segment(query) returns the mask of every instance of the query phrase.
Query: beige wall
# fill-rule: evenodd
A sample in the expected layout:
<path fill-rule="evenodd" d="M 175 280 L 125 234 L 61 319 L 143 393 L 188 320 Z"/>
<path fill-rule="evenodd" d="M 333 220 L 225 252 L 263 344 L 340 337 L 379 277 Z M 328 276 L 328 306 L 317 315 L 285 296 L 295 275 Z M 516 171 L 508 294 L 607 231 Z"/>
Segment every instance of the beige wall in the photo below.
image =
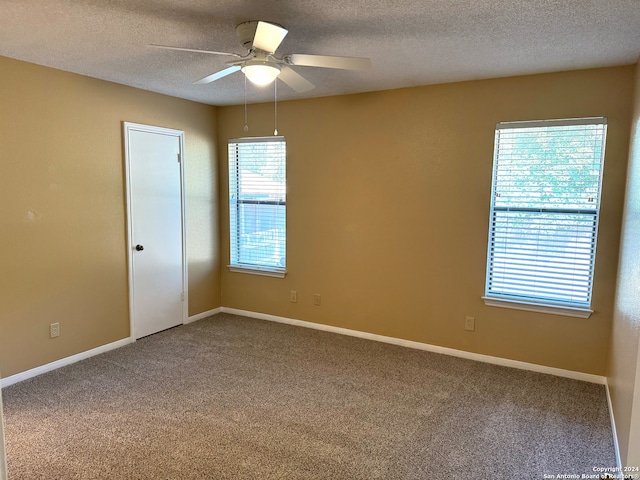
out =
<path fill-rule="evenodd" d="M 0 182 L 0 371 L 7 376 L 127 337 L 129 333 L 123 158 L 122 121 L 128 121 L 185 130 L 185 137 L 190 302 L 189 313 L 194 314 L 220 306 L 216 147 L 215 142 L 215 108 L 94 79 L 0 57 L 0 156 L 2 168 Z M 60 321 L 61 337 L 50 340 L 48 325 Z"/>
<path fill-rule="evenodd" d="M 230 272 L 222 267 L 222 305 L 331 325 L 592 374 L 605 375 L 611 326 L 625 173 L 628 154 L 633 67 L 612 68 L 468 82 L 280 103 L 278 107 L 279 132 L 288 140 L 288 274 L 285 280 Z M 483 302 L 494 132 L 496 122 L 604 115 L 609 119 L 601 217 L 593 300 L 594 313 L 589 320 L 488 307 Z M 221 264 L 229 262 L 226 140 L 243 136 L 243 107 L 218 108 L 218 153 L 220 160 Z M 249 106 L 250 136 L 269 135 L 273 132 L 273 104 Z M 476 317 L 476 332 L 463 331 L 464 315 Z M 298 290 L 298 304 L 289 303 L 289 290 Z M 322 294 L 322 306 L 313 306 L 314 293 Z"/>
<path fill-rule="evenodd" d="M 621 239 L 620 258 L 612 335 L 612 343 L 608 379 L 621 454 L 623 463 L 627 465 L 640 466 L 640 283 L 640 62 L 635 69 L 635 89 L 626 195 Z"/>

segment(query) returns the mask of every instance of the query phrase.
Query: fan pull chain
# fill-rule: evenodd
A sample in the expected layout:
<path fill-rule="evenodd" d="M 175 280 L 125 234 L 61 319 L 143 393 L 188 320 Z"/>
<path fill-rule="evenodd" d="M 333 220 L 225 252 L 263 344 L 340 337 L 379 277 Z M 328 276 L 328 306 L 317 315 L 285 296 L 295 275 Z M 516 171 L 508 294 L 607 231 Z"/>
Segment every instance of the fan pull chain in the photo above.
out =
<path fill-rule="evenodd" d="M 277 78 L 274 82 L 274 136 L 278 136 L 277 123 Z"/>
<path fill-rule="evenodd" d="M 248 120 L 247 97 L 247 78 L 245 74 L 244 79 L 244 129 L 243 127 L 244 132 L 248 132 L 249 131 Z"/>

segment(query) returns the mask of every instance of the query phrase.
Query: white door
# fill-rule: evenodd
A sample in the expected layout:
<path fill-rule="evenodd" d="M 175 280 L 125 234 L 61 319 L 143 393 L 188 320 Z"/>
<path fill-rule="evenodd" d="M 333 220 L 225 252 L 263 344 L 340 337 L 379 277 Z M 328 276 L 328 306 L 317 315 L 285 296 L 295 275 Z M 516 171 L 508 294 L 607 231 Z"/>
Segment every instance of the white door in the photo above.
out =
<path fill-rule="evenodd" d="M 183 147 L 183 132 L 174 130 L 128 123 L 124 123 L 125 133 L 128 208 L 131 335 L 137 339 L 183 323 L 185 316 L 186 257 L 184 247 L 184 208 L 183 169 L 181 160 Z"/>

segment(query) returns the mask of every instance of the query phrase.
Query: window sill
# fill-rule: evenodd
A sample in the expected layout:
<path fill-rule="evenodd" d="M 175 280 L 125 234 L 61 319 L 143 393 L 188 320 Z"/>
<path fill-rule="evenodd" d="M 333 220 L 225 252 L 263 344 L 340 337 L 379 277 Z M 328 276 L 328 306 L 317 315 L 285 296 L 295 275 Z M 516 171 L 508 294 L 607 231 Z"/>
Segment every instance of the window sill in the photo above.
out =
<path fill-rule="evenodd" d="M 231 272 L 267 276 L 279 278 L 284 278 L 287 273 L 285 269 L 271 268 L 266 267 L 250 266 L 231 265 L 227 265 L 227 266 Z"/>
<path fill-rule="evenodd" d="M 589 309 L 576 307 L 564 306 L 549 304 L 542 304 L 528 303 L 510 300 L 500 299 L 492 297 L 482 297 L 485 305 L 489 306 L 514 309 L 548 314 L 559 315 L 583 318 L 589 318 L 593 311 Z"/>

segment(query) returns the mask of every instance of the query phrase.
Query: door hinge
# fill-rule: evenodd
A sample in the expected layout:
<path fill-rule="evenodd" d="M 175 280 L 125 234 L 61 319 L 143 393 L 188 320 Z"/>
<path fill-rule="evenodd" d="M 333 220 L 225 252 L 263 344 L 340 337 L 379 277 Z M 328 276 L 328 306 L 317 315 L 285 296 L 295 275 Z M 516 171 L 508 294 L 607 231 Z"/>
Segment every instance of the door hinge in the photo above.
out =
<path fill-rule="evenodd" d="M 184 301 L 185 300 L 185 296 L 183 291 L 181 294 L 181 301 Z"/>
<path fill-rule="evenodd" d="M 179 153 L 177 153 L 177 160 L 179 164 L 181 161 L 181 154 Z"/>

